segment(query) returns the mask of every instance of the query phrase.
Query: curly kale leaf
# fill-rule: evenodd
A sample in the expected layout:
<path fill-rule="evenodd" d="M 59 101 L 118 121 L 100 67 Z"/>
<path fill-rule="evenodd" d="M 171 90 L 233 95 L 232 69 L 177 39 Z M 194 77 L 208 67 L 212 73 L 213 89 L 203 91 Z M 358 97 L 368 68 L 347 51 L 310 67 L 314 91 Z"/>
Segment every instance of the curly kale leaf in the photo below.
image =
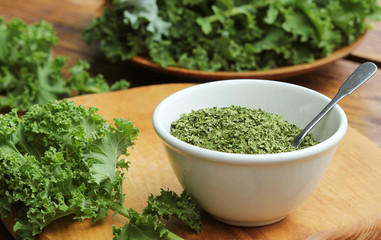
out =
<path fill-rule="evenodd" d="M 200 212 L 197 206 L 195 201 L 187 191 L 183 191 L 180 196 L 173 192 L 173 191 L 161 189 L 161 194 L 157 196 L 153 196 L 152 193 L 147 202 L 148 205 L 143 211 L 145 215 L 157 215 L 158 217 L 162 217 L 166 219 L 170 216 L 174 216 L 176 217 L 197 232 L 201 232 L 201 227 L 202 229 L 200 218 Z"/>
<path fill-rule="evenodd" d="M 70 96 L 72 92 L 83 93 L 95 93 L 128 88 L 129 84 L 124 80 L 113 87 L 109 87 L 101 74 L 93 78 L 88 74 L 89 64 L 82 60 L 70 69 L 70 77 L 65 81 L 62 71 L 66 64 L 66 58 L 62 56 L 53 57 L 52 48 L 59 41 L 51 24 L 43 20 L 34 24 L 28 24 L 17 18 L 13 19 L 6 23 L 0 17 L 0 112 L 6 112 L 13 108 L 17 109 L 24 112 L 29 110 L 35 104 L 44 105 L 50 101 L 59 100 Z"/>
<path fill-rule="evenodd" d="M 199 210 L 194 199 L 184 190 L 179 197 L 174 191 L 160 189 L 162 190 L 159 195 L 155 196 L 151 194 L 148 198 L 147 203 L 147 207 L 143 209 L 143 213 L 141 214 L 132 209 L 118 208 L 113 209 L 120 214 L 129 218 L 131 220 L 127 224 L 120 228 L 113 227 L 114 240 L 135 239 L 145 239 L 149 240 L 164 239 L 178 240 L 183 239 L 166 229 L 164 224 L 160 222 L 160 218 L 168 219 L 170 215 L 176 217 L 198 233 L 201 231 L 201 218 Z"/>
<path fill-rule="evenodd" d="M 13 229 L 17 234 L 18 239 L 31 240 L 53 221 L 62 217 L 70 215 L 75 219 L 82 221 L 86 219 L 101 220 L 107 216 L 108 209 L 129 218 L 129 223 L 121 229 L 114 228 L 114 239 L 182 239 L 165 228 L 164 224 L 160 222 L 160 217 L 166 218 L 170 215 L 176 216 L 198 232 L 202 229 L 199 212 L 195 202 L 188 194 L 183 193 L 180 197 L 170 191 L 161 190 L 161 196 L 149 197 L 147 210 L 142 214 L 123 206 L 124 198 L 122 187 L 125 172 L 129 167 L 129 162 L 120 157 L 130 155 L 127 151 L 134 143 L 139 131 L 129 120 L 122 118 L 115 118 L 113 124 L 108 124 L 104 118 L 97 114 L 97 109 L 93 107 L 87 109 L 67 100 L 52 101 L 45 105 L 34 105 L 26 114 L 19 118 L 16 109 L 5 115 L 0 115 L 0 184 L 0 217 L 16 216 L 16 222 Z"/>
<path fill-rule="evenodd" d="M 93 163 L 89 170 L 92 174 L 96 182 L 99 183 L 106 180 L 110 180 L 114 179 L 115 175 L 115 169 L 117 166 L 118 162 L 114 161 L 110 161 L 109 159 L 117 159 L 121 154 L 128 155 L 126 151 L 127 147 L 133 145 L 135 136 L 134 132 L 136 131 L 132 126 L 133 124 L 127 120 L 119 118 L 115 118 L 114 120 L 117 128 L 110 132 L 105 133 L 103 137 L 92 142 L 92 144 L 88 146 L 88 151 L 82 153 L 82 158 L 86 161 L 93 161 Z"/>
<path fill-rule="evenodd" d="M 114 83 L 113 85 L 109 86 L 105 79 L 104 79 L 103 75 L 99 74 L 93 78 L 90 75 L 88 71 L 90 67 L 89 63 L 83 60 L 79 60 L 76 65 L 75 65 L 69 69 L 70 75 L 65 84 L 73 91 L 77 92 L 78 94 L 93 93 L 97 93 L 113 91 L 118 90 L 129 89 L 130 83 L 123 79 Z"/>
<path fill-rule="evenodd" d="M 376 0 L 366 0 L 362 1 L 354 0 L 311 0 L 307 1 L 295 0 L 270 1 L 206 0 L 186 0 L 180 1 L 150 0 L 142 1 L 153 10 L 148 12 L 141 5 L 141 1 L 127 0 L 115 0 L 112 7 L 105 9 L 104 14 L 94 19 L 91 24 L 83 33 L 84 40 L 88 43 L 99 40 L 101 49 L 110 61 L 125 60 L 137 55 L 146 57 L 163 67 L 170 66 L 208 71 L 236 71 L 263 70 L 309 62 L 328 56 L 335 50 L 354 41 L 371 27 L 368 20 L 376 21 L 381 19 L 381 8 Z M 161 22 L 154 28 L 149 26 Z"/>
<path fill-rule="evenodd" d="M 136 239 L 158 240 L 161 239 L 168 239 L 169 231 L 165 227 L 165 225 L 159 222 L 157 216 L 151 215 L 143 215 L 139 213 L 132 209 L 128 209 L 129 223 L 120 228 L 113 227 L 113 233 L 114 237 L 113 240 Z"/>
<path fill-rule="evenodd" d="M 125 60 L 143 52 L 147 51 L 145 36 L 141 36 L 139 33 L 140 29 L 135 29 L 122 21 L 124 20 L 123 9 L 117 8 L 113 9 L 105 8 L 103 15 L 98 18 L 92 19 L 90 25 L 83 33 L 83 38 L 85 42 L 89 43 L 100 40 L 99 46 L 102 51 L 110 61 L 114 62 L 120 59 Z"/>
<path fill-rule="evenodd" d="M 86 109 L 81 106 L 77 107 L 74 102 L 64 100 L 60 102 L 53 101 L 43 106 L 36 105 L 19 120 L 15 110 L 8 114 L 0 116 L 0 164 L 1 168 L 0 177 L 0 211 L 1 217 L 5 217 L 15 213 L 17 217 L 14 227 L 19 239 L 32 239 L 45 227 L 51 222 L 64 216 L 71 215 L 77 220 L 91 219 L 96 220 L 104 218 L 113 204 L 123 205 L 124 196 L 122 190 L 123 174 L 122 170 L 129 166 L 125 163 L 118 164 L 119 155 L 127 155 L 127 148 L 133 145 L 139 130 L 134 128 L 132 123 L 124 119 L 115 119 L 115 127 L 108 124 L 105 119 L 96 114 L 97 110 L 93 108 Z M 95 149 L 100 149 L 104 152 L 100 155 Z M 93 147 L 99 144 L 99 148 Z M 108 146 L 111 142 L 113 146 Z"/>
<path fill-rule="evenodd" d="M 0 109 L 2 110 L 16 107 L 22 110 L 26 110 L 34 103 L 42 103 L 53 99 L 65 97 L 69 95 L 69 90 L 62 80 L 60 72 L 66 61 L 64 57 L 52 58 L 51 51 L 52 46 L 58 42 L 51 25 L 44 21 L 34 24 L 28 25 L 19 19 L 14 19 L 3 25 L 3 19 L 0 19 L 0 94 Z"/>
<path fill-rule="evenodd" d="M 170 24 L 162 19 L 158 14 L 159 10 L 155 0 L 115 0 L 114 4 L 120 6 L 126 10 L 123 11 L 124 19 L 124 23 L 131 25 L 133 29 L 140 29 L 142 24 L 144 29 L 148 32 L 153 33 L 152 37 L 156 40 L 160 40 L 163 35 L 167 35 Z"/>

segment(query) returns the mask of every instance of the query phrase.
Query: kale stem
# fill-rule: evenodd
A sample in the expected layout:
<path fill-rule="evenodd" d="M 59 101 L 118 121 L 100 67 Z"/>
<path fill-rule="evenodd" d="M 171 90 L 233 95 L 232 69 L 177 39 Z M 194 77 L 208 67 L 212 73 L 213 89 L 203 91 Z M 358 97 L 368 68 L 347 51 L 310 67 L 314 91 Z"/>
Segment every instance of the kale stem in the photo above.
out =
<path fill-rule="evenodd" d="M 110 205 L 110 209 L 114 211 L 127 218 L 130 218 L 130 214 L 127 208 L 115 202 L 112 202 Z"/>
<path fill-rule="evenodd" d="M 167 240 L 185 240 L 179 236 L 168 230 Z"/>

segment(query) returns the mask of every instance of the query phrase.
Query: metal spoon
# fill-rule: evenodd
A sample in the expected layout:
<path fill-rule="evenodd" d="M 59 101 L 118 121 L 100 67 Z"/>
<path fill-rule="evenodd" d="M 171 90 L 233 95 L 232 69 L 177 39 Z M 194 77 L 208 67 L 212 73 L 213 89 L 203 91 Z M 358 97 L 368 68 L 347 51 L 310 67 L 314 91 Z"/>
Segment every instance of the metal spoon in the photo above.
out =
<path fill-rule="evenodd" d="M 294 138 L 293 143 L 294 146 L 299 147 L 303 141 L 305 137 L 311 130 L 341 99 L 350 94 L 364 83 L 376 73 L 377 67 L 373 62 L 367 62 L 360 65 L 349 77 L 343 84 L 338 91 L 336 95 L 328 104 L 309 124 Z"/>

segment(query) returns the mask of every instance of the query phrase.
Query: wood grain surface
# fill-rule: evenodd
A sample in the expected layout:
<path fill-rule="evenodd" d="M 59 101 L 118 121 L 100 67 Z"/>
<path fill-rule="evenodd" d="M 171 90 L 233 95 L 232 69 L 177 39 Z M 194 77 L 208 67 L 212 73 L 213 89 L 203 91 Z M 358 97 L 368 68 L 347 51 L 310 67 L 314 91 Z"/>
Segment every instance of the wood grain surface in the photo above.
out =
<path fill-rule="evenodd" d="M 380 236 L 381 224 L 381 193 L 379 186 L 381 179 L 381 149 L 353 128 L 349 127 L 348 132 L 339 146 L 336 154 L 329 168 L 322 181 L 311 197 L 300 207 L 289 214 L 287 218 L 280 222 L 266 227 L 247 228 L 235 227 L 218 222 L 207 214 L 203 212 L 203 230 L 199 235 L 191 232 L 186 228 L 173 219 L 168 222 L 169 227 L 172 231 L 186 239 L 322 239 L 326 238 L 356 236 L 361 237 Z M 189 86 L 189 84 L 166 84 L 160 85 L 141 87 L 119 92 L 82 96 L 71 99 L 77 103 L 86 106 L 94 106 L 100 109 L 98 113 L 110 121 L 115 117 L 123 117 L 132 120 L 141 132 L 129 158 L 132 164 L 130 169 L 127 173 L 124 185 L 126 196 L 125 206 L 134 208 L 139 211 L 144 207 L 147 196 L 151 193 L 157 194 L 160 188 L 169 188 L 178 192 L 182 190 L 170 166 L 161 141 L 154 131 L 151 120 L 153 111 L 159 102 L 171 93 Z M 96 240 L 112 239 L 111 230 L 112 225 L 121 226 L 127 221 L 119 216 L 109 217 L 103 223 L 86 221 L 82 223 L 72 221 L 69 217 L 57 221 L 48 226 L 40 236 L 39 240 L 65 240 L 88 239 Z"/>
<path fill-rule="evenodd" d="M 379 22 L 375 24 L 374 25 L 374 29 L 371 31 L 367 32 L 361 45 L 360 45 L 352 51 L 351 55 L 349 58 L 353 60 L 363 62 L 371 60 L 372 61 L 376 63 L 380 66 L 381 62 L 381 28 L 381 23 Z"/>

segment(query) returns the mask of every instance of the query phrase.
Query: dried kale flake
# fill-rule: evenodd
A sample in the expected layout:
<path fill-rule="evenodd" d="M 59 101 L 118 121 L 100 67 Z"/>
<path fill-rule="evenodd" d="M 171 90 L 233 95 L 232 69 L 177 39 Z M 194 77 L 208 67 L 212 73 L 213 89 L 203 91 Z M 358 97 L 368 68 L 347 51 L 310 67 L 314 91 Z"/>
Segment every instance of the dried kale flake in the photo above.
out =
<path fill-rule="evenodd" d="M 246 154 L 263 154 L 287 152 L 297 150 L 297 149 L 292 143 L 293 139 L 301 130 L 299 127 L 286 121 L 282 116 L 273 114 L 260 109 L 253 109 L 237 106 L 231 106 L 229 107 L 216 107 L 193 110 L 188 114 L 182 114 L 178 120 L 174 121 L 171 125 L 171 134 L 180 140 L 199 147 L 222 152 Z M 300 148 L 305 148 L 319 143 L 309 134 L 303 142 Z"/>

